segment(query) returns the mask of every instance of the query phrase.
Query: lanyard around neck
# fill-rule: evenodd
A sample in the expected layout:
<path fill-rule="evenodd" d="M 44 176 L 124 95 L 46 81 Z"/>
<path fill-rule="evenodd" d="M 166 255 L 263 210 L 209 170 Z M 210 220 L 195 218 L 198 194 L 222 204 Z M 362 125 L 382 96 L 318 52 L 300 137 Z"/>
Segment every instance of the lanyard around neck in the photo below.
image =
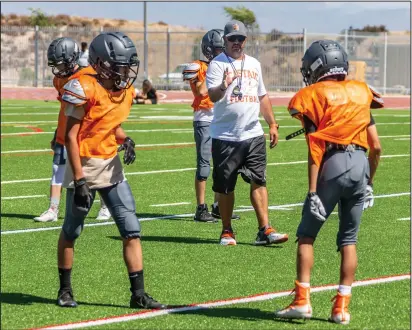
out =
<path fill-rule="evenodd" d="M 245 59 L 245 55 L 243 53 L 242 58 L 241 66 L 240 79 L 238 76 L 238 80 L 239 84 L 238 85 L 239 89 L 241 89 L 243 75 L 243 71 Z M 236 75 L 238 74 L 238 72 L 235 67 L 233 63 L 230 59 L 226 52 L 224 52 L 233 70 Z"/>

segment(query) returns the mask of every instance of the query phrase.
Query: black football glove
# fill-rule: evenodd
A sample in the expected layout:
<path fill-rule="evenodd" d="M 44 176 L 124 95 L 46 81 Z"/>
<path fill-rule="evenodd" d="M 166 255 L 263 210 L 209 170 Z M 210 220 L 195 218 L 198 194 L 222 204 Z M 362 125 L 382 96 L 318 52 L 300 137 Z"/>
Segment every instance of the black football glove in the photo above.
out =
<path fill-rule="evenodd" d="M 135 160 L 136 156 L 134 148 L 135 148 L 135 144 L 133 140 L 131 138 L 127 137 L 126 137 L 123 143 L 118 149 L 117 151 L 119 152 L 123 150 L 124 150 L 124 154 L 123 161 L 124 159 L 124 164 L 128 165 L 133 163 Z"/>
<path fill-rule="evenodd" d="M 74 202 L 77 208 L 81 211 L 85 212 L 89 210 L 90 209 L 93 198 L 91 191 L 86 182 L 86 180 L 84 177 L 78 180 L 74 180 L 75 191 L 74 196 Z"/>

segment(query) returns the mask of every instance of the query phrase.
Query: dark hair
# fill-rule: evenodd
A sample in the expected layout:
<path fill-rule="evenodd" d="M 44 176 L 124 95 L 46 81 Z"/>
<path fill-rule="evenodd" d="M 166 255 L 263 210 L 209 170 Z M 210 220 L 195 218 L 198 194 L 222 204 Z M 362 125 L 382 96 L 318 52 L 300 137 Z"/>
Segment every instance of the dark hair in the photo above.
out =
<path fill-rule="evenodd" d="M 88 43 L 86 42 L 81 42 L 81 47 L 87 47 Z"/>

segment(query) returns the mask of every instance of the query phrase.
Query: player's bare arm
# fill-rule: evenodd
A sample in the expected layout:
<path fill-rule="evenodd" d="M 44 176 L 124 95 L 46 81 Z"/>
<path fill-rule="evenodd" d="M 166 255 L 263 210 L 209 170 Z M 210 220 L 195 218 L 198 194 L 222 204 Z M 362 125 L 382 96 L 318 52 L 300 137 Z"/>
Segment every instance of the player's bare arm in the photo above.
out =
<path fill-rule="evenodd" d="M 277 145 L 279 138 L 278 128 L 279 126 L 276 121 L 274 115 L 269 97 L 266 93 L 264 96 L 259 97 L 260 103 L 260 111 L 265 120 L 269 126 L 270 148 L 274 148 Z"/>
<path fill-rule="evenodd" d="M 369 165 L 370 169 L 370 178 L 368 184 L 369 185 L 373 185 L 373 181 L 378 165 L 379 165 L 380 157 L 382 150 L 378 134 L 376 127 L 376 125 L 372 125 L 367 128 L 367 135 L 368 143 L 370 148 L 368 156 Z"/>
<path fill-rule="evenodd" d="M 68 158 L 73 171 L 74 179 L 78 180 L 84 177 L 81 164 L 79 148 L 78 141 L 77 137 L 80 129 L 81 120 L 77 119 L 73 117 L 69 116 L 67 119 L 67 123 L 65 139 L 66 146 Z"/>
<path fill-rule="evenodd" d="M 121 126 L 118 126 L 116 129 L 115 133 L 116 141 L 119 144 L 123 144 L 125 139 L 127 136 L 125 132 Z"/>

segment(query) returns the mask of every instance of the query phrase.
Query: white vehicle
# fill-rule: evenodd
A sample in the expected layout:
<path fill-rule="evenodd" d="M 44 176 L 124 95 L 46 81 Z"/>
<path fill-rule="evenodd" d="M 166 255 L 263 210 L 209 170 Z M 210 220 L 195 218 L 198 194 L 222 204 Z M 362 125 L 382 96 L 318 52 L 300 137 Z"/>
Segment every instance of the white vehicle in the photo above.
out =
<path fill-rule="evenodd" d="M 183 64 L 179 64 L 173 71 L 169 72 L 169 83 L 172 85 L 180 84 L 178 85 L 184 85 L 182 77 L 182 72 L 184 69 L 189 63 L 185 63 Z M 161 81 L 167 83 L 167 75 L 166 73 L 159 76 L 159 77 Z"/>

